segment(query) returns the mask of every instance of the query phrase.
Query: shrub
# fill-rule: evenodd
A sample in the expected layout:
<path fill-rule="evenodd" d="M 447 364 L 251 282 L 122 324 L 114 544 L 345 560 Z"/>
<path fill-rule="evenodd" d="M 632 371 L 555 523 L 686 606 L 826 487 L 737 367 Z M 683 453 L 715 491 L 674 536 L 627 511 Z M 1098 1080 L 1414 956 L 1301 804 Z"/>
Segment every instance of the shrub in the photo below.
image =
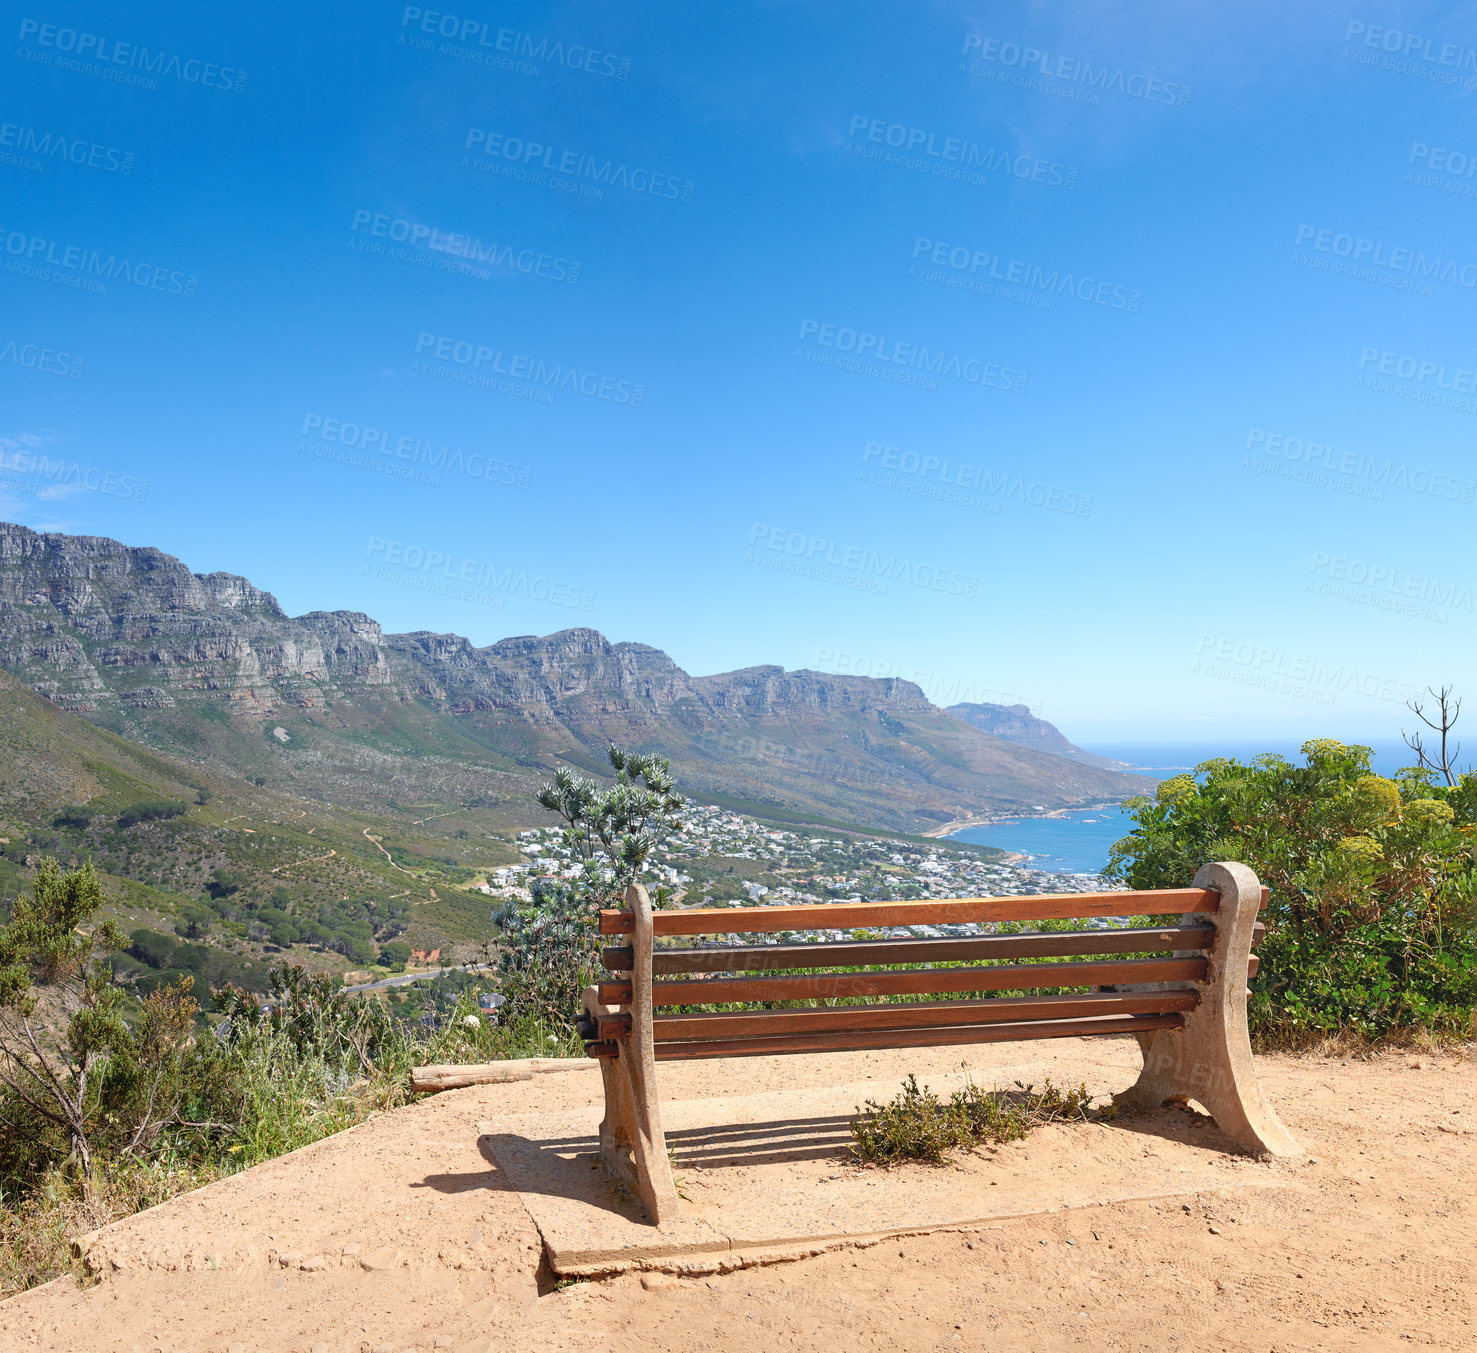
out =
<path fill-rule="evenodd" d="M 117 819 L 117 828 L 125 830 L 140 823 L 166 820 L 183 815 L 186 811 L 186 804 L 171 800 L 143 800 L 130 805 L 120 812 Z"/>
<path fill-rule="evenodd" d="M 222 900 L 238 892 L 245 882 L 245 878 L 242 873 L 224 868 L 218 868 L 213 870 L 205 889 L 213 899 Z"/>
<path fill-rule="evenodd" d="M 885 1105 L 869 1099 L 850 1125 L 853 1156 L 862 1163 L 888 1165 L 910 1160 L 939 1165 L 948 1163 L 950 1150 L 1024 1138 L 1031 1129 L 1048 1122 L 1112 1117 L 1111 1107 L 1095 1110 L 1085 1084 L 1064 1093 L 1047 1080 L 1041 1091 L 1017 1081 L 1014 1091 L 984 1090 L 969 1081 L 945 1102 L 927 1086 L 920 1088 L 915 1075 L 909 1075 L 897 1096 Z"/>
<path fill-rule="evenodd" d="M 1113 848 L 1109 871 L 1135 888 L 1182 886 L 1203 863 L 1225 858 L 1246 863 L 1270 890 L 1258 972 L 1251 982 L 1250 1023 L 1259 1046 L 1297 1047 L 1334 1035 L 1369 1041 L 1400 1038 L 1420 1030 L 1444 1037 L 1470 1037 L 1477 994 L 1477 865 L 1473 865 L 1477 822 L 1477 776 L 1467 774 L 1454 786 L 1436 785 L 1430 769 L 1407 769 L 1390 780 L 1370 773 L 1371 749 L 1320 739 L 1304 744 L 1301 767 L 1272 754 L 1245 763 L 1218 758 L 1161 784 L 1153 798 L 1129 799 L 1136 829 Z"/>
<path fill-rule="evenodd" d="M 145 928 L 133 930 L 130 936 L 129 952 L 137 959 L 155 969 L 163 969 L 169 966 L 178 942 L 173 937 Z"/>
<path fill-rule="evenodd" d="M 196 1010 L 188 979 L 149 994 L 132 1028 L 123 1020 L 123 994 L 111 983 L 111 970 L 99 961 L 125 943 L 113 922 L 97 920 L 103 904 L 100 883 L 90 864 L 64 873 L 53 860 L 43 859 L 35 872 L 31 896 L 15 900 L 10 922 L 0 930 L 0 1086 L 5 1104 L 0 1121 L 13 1121 L 17 1114 L 46 1123 L 49 1130 L 7 1144 L 32 1173 L 64 1154 L 73 1165 L 84 1197 L 95 1185 L 93 1165 L 100 1153 L 143 1154 L 173 1118 L 183 1094 L 181 1062 Z M 62 1026 L 59 1034 L 48 1031 L 53 1022 Z M 44 1008 L 51 1018 L 34 1018 Z"/>

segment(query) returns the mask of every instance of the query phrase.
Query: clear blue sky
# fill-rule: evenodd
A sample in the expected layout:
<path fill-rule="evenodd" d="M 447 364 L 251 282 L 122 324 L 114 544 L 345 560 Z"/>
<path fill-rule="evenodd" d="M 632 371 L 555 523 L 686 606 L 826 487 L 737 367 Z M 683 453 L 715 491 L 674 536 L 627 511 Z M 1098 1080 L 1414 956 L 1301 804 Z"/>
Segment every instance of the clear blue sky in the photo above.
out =
<path fill-rule="evenodd" d="M 1025 700 L 1078 739 L 1396 737 L 1408 692 L 1471 672 L 1477 472 L 1477 23 L 1469 6 L 973 6 L 964 4 L 520 5 L 454 0 L 454 11 L 394 4 L 11 7 L 0 101 L 0 510 L 14 521 L 162 547 L 198 570 L 244 573 L 289 610 L 363 609 L 390 630 L 456 631 L 478 642 L 581 625 L 660 647 L 696 674 L 764 663 L 916 678 L 937 699 Z"/>

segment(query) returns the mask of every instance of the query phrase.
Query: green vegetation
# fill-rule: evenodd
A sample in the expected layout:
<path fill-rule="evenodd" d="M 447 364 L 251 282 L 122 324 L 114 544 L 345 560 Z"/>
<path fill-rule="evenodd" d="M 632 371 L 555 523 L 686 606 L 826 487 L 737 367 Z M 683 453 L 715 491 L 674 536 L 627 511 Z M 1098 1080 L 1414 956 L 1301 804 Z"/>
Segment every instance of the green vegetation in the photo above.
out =
<path fill-rule="evenodd" d="M 140 823 L 162 821 L 182 816 L 186 813 L 187 807 L 184 803 L 170 800 L 144 800 L 133 803 L 118 814 L 116 825 L 121 830 L 126 830 Z"/>
<path fill-rule="evenodd" d="M 1112 1118 L 1114 1111 L 1110 1104 L 1095 1110 L 1085 1084 L 1062 1093 L 1048 1079 L 1040 1091 L 1016 1081 L 1014 1091 L 983 1090 L 970 1080 L 945 1102 L 927 1086 L 920 1088 L 915 1075 L 909 1075 L 898 1095 L 886 1105 L 869 1099 L 850 1124 L 853 1157 L 863 1164 L 890 1165 L 911 1161 L 942 1165 L 949 1162 L 949 1151 L 1022 1139 L 1034 1128 L 1049 1122 Z"/>
<path fill-rule="evenodd" d="M 478 985 L 469 974 L 453 974 L 393 1003 L 349 995 L 332 978 L 283 964 L 268 974 L 266 1000 L 231 983 L 214 989 L 209 998 L 222 1017 L 212 1022 L 197 1007 L 195 971 L 209 973 L 218 951 L 140 926 L 128 937 L 101 916 L 104 900 L 97 874 L 88 864 L 66 872 L 47 859 L 37 867 L 29 896 L 15 899 L 0 933 L 0 1298 L 68 1270 L 67 1237 L 362 1121 L 370 1112 L 406 1101 L 410 1065 L 574 1052 L 579 1046 L 535 1020 L 499 1025 L 477 1010 Z"/>
<path fill-rule="evenodd" d="M 1472 1036 L 1477 981 L 1477 775 L 1451 776 L 1455 783 L 1439 784 L 1430 765 L 1402 771 L 1391 780 L 1371 773 L 1369 748 L 1320 739 L 1304 744 L 1301 767 L 1272 754 L 1245 763 L 1217 758 L 1160 785 L 1155 796 L 1128 800 L 1137 820 L 1134 832 L 1114 847 L 1110 870 L 1134 888 L 1183 886 L 1203 863 L 1223 859 L 1245 862 L 1271 891 L 1249 1009 L 1253 1037 L 1261 1047 L 1297 1048 L 1331 1037 L 1369 1043 L 1429 1036 L 1456 1040 Z"/>
<path fill-rule="evenodd" d="M 683 805 L 665 759 L 636 755 L 611 745 L 607 753 L 616 783 L 608 791 L 562 767 L 539 792 L 539 804 L 564 819 L 563 843 L 581 869 L 575 880 L 534 880 L 529 903 L 510 903 L 493 917 L 504 941 L 499 956 L 509 1018 L 539 1020 L 562 1029 L 572 1029 L 583 989 L 592 983 L 600 969 L 598 909 L 619 905 L 628 886 L 638 878 L 654 847 L 682 827 L 677 815 Z M 657 888 L 652 904 L 663 905 L 669 893 Z"/>
<path fill-rule="evenodd" d="M 381 945 L 379 949 L 379 962 L 394 972 L 403 972 L 411 956 L 411 947 L 402 941 L 394 940 Z"/>

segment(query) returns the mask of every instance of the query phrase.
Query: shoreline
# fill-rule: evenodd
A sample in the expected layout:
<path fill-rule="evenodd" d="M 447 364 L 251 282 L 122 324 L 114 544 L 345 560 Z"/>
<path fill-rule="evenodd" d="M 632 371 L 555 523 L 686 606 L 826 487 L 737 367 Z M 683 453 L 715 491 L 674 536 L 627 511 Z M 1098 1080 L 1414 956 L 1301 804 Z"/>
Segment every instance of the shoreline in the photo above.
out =
<path fill-rule="evenodd" d="M 998 813 L 988 816 L 958 819 L 923 832 L 922 836 L 939 839 L 949 837 L 967 828 L 997 825 L 1003 822 L 1051 819 L 1062 819 L 1072 812 L 1104 812 L 1122 809 L 1123 799 L 1104 803 L 1084 804 L 1033 811 L 1028 810 Z"/>

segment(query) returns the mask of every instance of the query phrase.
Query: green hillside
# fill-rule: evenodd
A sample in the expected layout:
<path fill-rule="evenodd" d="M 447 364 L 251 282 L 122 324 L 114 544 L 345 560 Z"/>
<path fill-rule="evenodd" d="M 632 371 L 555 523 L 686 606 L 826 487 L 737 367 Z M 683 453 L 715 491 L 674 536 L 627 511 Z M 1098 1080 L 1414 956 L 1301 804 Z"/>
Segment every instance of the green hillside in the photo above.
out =
<path fill-rule="evenodd" d="M 392 792 L 380 814 L 316 803 L 204 765 L 152 752 L 62 710 L 0 672 L 0 898 L 8 899 L 25 886 L 30 864 L 47 854 L 69 863 L 90 858 L 103 874 L 112 909 L 129 934 L 141 929 L 180 940 L 178 961 L 206 982 L 230 978 L 250 984 L 270 960 L 289 957 L 313 969 L 339 971 L 371 965 L 378 944 L 395 937 L 426 948 L 482 939 L 486 934 L 487 903 L 467 886 L 491 867 L 521 858 L 510 844 L 507 823 L 487 808 L 454 801 L 397 802 Z M 124 956 L 118 969 L 138 979 L 148 978 L 148 958 Z"/>

